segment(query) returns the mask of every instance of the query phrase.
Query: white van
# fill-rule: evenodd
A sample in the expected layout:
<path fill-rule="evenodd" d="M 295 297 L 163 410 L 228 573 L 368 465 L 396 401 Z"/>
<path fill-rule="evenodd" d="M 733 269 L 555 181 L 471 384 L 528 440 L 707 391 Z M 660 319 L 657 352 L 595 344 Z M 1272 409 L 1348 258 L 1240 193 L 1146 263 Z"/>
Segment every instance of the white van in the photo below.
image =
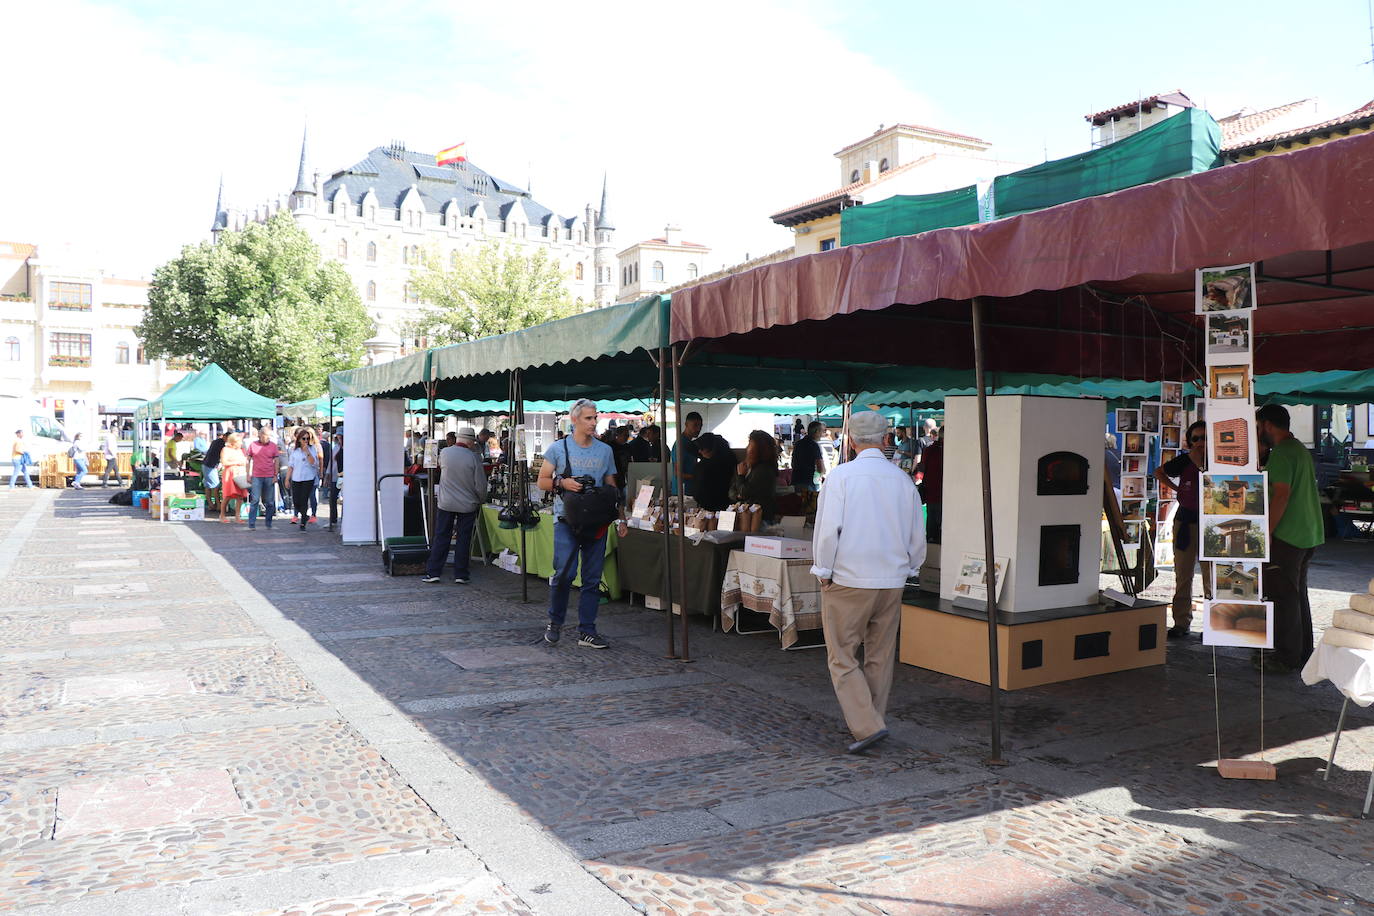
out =
<path fill-rule="evenodd" d="M 11 454 L 16 430 L 24 430 L 24 447 L 30 454 L 34 463 L 30 468 L 30 475 L 36 477 L 38 468 L 44 457 L 53 454 L 65 454 L 70 447 L 70 438 L 62 423 L 56 419 L 52 410 L 28 399 L 5 396 L 0 396 L 0 473 L 6 482 L 12 470 Z"/>

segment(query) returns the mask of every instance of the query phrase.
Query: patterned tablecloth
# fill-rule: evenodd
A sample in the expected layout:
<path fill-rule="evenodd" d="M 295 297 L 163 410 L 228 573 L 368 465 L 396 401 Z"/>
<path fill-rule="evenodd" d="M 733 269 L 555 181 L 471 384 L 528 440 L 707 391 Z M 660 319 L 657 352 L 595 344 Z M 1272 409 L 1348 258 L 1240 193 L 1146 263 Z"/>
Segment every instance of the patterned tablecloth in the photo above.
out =
<path fill-rule="evenodd" d="M 782 559 L 747 553 L 736 549 L 730 555 L 721 591 L 721 617 L 723 629 L 728 632 L 735 627 L 735 614 L 739 607 L 768 615 L 770 624 L 778 630 L 783 647 L 790 647 L 798 641 L 798 631 L 822 628 L 819 581 L 810 573 L 811 559 Z"/>

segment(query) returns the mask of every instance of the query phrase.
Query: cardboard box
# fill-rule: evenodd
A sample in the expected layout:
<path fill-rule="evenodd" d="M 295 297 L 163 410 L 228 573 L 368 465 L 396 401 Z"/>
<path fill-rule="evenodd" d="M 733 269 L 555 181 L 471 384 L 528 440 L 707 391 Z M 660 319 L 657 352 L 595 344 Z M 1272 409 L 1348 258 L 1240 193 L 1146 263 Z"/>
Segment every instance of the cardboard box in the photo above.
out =
<path fill-rule="evenodd" d="M 198 508 L 203 509 L 204 505 L 204 497 L 196 496 L 190 497 L 172 497 L 167 500 L 169 509 L 176 509 L 189 510 Z"/>
<path fill-rule="evenodd" d="M 193 508 L 169 508 L 168 513 L 168 519 L 172 521 L 203 521 L 205 517 L 203 506 Z"/>
<path fill-rule="evenodd" d="M 809 541 L 791 538 L 752 536 L 745 538 L 744 551 L 748 553 L 784 559 L 812 559 L 812 543 Z"/>

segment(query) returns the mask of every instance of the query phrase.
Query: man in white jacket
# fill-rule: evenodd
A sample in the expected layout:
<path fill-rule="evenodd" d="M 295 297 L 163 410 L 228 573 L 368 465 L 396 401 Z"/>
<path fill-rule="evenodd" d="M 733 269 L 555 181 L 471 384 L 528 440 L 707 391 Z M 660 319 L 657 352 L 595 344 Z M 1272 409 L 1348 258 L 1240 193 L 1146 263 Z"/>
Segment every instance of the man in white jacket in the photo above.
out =
<path fill-rule="evenodd" d="M 858 457 L 833 469 L 821 490 L 814 531 L 812 573 L 820 579 L 823 623 L 832 682 L 847 725 L 855 740 L 847 750 L 857 754 L 888 737 L 884 714 L 893 676 L 902 592 L 907 579 L 919 572 L 926 550 L 920 500 L 912 478 L 883 456 L 882 447 L 888 424 L 884 416 L 871 410 L 851 415 L 848 434 Z M 856 659 L 860 645 L 864 648 L 862 665 Z"/>

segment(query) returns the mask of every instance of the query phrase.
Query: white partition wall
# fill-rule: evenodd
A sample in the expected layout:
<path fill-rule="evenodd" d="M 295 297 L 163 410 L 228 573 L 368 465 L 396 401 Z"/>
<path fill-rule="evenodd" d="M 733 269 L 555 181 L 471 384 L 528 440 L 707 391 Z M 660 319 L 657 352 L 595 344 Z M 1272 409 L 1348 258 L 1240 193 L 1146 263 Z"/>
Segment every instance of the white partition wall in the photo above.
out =
<path fill-rule="evenodd" d="M 1012 561 L 997 605 L 1002 611 L 1023 612 L 1096 603 L 1099 591 L 1105 419 L 1105 402 L 1098 399 L 1062 398 L 1013 395 L 988 398 L 988 411 L 995 553 Z M 983 512 L 976 396 L 959 396 L 946 400 L 943 493 L 944 508 L 941 553 L 941 598 L 952 601 L 964 554 L 984 554 Z"/>
<path fill-rule="evenodd" d="M 384 531 L 387 537 L 403 534 L 403 478 L 396 477 L 383 482 L 381 494 L 382 514 L 380 530 L 377 514 L 376 482 L 379 475 L 403 472 L 404 401 L 363 398 L 346 398 L 343 403 L 344 431 L 344 467 L 342 491 L 345 508 L 342 527 L 343 544 L 371 544 L 379 542 L 379 530 Z"/>

